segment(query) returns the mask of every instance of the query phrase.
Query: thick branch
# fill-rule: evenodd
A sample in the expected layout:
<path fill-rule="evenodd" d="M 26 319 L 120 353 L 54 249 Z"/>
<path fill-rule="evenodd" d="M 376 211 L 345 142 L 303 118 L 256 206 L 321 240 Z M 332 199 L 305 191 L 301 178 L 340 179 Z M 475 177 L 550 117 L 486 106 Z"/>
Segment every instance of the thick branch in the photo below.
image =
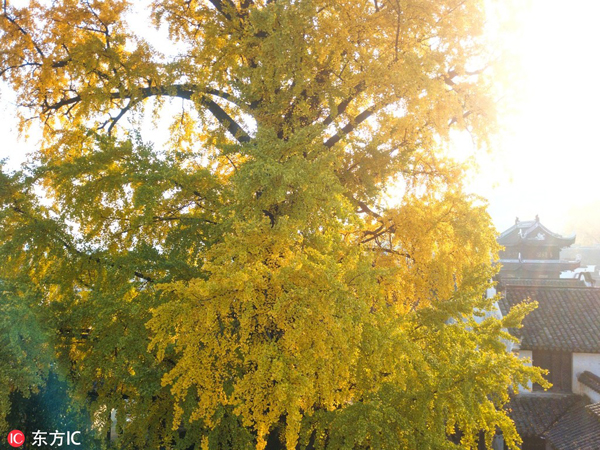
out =
<path fill-rule="evenodd" d="M 347 98 L 339 103 L 337 107 L 335 112 L 332 112 L 322 123 L 325 127 L 332 123 L 335 118 L 344 113 L 351 101 L 355 99 L 357 95 L 366 89 L 366 84 L 363 80 L 354 88 L 352 94 Z"/>
<path fill-rule="evenodd" d="M 380 221 L 382 221 L 382 216 L 378 213 L 372 210 L 367 204 L 362 201 L 355 198 L 349 193 L 346 193 L 345 196 L 354 204 L 360 208 L 359 211 L 367 214 L 379 220 Z"/>
<path fill-rule="evenodd" d="M 361 242 L 361 244 L 364 244 L 377 239 L 381 236 L 388 233 L 394 233 L 395 231 L 395 227 L 396 226 L 392 225 L 386 229 L 382 224 L 377 230 L 373 231 L 368 231 L 368 230 L 363 233 L 365 237 Z"/>
<path fill-rule="evenodd" d="M 337 133 L 326 141 L 324 144 L 327 148 L 331 148 L 345 136 L 352 132 L 357 126 L 363 122 L 372 115 L 375 111 L 375 107 L 372 107 L 365 110 L 358 115 L 345 126 Z"/>
<path fill-rule="evenodd" d="M 197 86 L 185 84 L 176 84 L 171 86 L 161 87 L 148 87 L 140 89 L 137 95 L 114 92 L 110 93 L 110 99 L 142 99 L 154 96 L 168 96 L 181 98 L 191 100 L 193 95 L 197 93 Z M 205 96 L 200 97 L 200 103 L 210 111 L 220 124 L 224 126 L 234 137 L 238 142 L 243 143 L 248 142 L 252 139 L 245 130 L 224 110 L 216 103 Z M 62 100 L 51 105 L 45 105 L 42 114 L 51 111 L 55 111 L 65 106 L 76 104 L 82 100 L 81 95 L 76 96 Z M 231 101 L 231 95 L 215 89 L 207 89 L 202 93 L 213 95 L 217 95 Z"/>
<path fill-rule="evenodd" d="M 227 20 L 231 21 L 233 17 L 230 13 L 230 11 L 237 11 L 236 7 L 232 0 L 223 0 L 225 1 L 217 0 L 209 0 L 211 4 L 215 7 L 216 10 L 224 16 Z"/>
<path fill-rule="evenodd" d="M 202 97 L 201 103 L 206 106 L 213 115 L 235 138 L 238 142 L 243 143 L 249 142 L 251 138 L 241 126 L 236 122 L 215 102 L 204 97 Z"/>

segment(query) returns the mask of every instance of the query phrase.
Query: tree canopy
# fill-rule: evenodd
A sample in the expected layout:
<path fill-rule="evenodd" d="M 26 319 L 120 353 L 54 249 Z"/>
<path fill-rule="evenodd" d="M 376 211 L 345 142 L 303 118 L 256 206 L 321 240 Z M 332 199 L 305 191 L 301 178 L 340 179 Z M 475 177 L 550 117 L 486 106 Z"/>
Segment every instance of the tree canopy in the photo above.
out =
<path fill-rule="evenodd" d="M 482 431 L 488 445 L 498 428 L 512 447 L 520 440 L 504 409 L 511 388 L 541 377 L 505 349 L 506 328 L 517 326 L 529 307 L 520 307 L 504 318 L 482 317 L 494 302 L 482 296 L 494 272 L 495 232 L 482 200 L 463 191 L 464 168 L 447 156 L 446 145 L 452 130 L 467 130 L 483 145 L 494 128 L 493 78 L 486 72 L 491 56 L 483 34 L 485 15 L 483 0 L 156 0 L 151 5 L 153 25 L 167 31 L 172 51 L 163 54 L 132 29 L 126 0 L 31 1 L 26 8 L 13 7 L 5 0 L 0 21 L 0 75 L 16 91 L 22 127 L 38 122 L 43 127 L 43 141 L 20 171 L 3 170 L 0 183 L 1 360 L 14 362 L 0 367 L 0 416 L 9 413 L 11 394 L 28 395 L 43 386 L 51 371 L 67 379 L 73 400 L 86 403 L 97 429 L 108 431 L 110 410 L 116 410 L 118 439 L 102 444 L 122 448 L 237 448 L 417 449 L 474 448 Z M 152 144 L 139 123 L 149 115 L 171 124 L 168 142 Z M 394 202 L 387 199 L 392 184 L 397 186 Z"/>

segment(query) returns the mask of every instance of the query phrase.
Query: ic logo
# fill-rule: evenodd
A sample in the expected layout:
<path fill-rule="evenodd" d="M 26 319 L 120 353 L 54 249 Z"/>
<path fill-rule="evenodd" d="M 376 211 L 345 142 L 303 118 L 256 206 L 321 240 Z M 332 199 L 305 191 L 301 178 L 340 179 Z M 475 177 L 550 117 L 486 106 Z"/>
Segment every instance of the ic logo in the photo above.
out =
<path fill-rule="evenodd" d="M 8 443 L 13 447 L 20 447 L 24 444 L 25 438 L 24 433 L 18 430 L 12 430 L 8 435 Z"/>

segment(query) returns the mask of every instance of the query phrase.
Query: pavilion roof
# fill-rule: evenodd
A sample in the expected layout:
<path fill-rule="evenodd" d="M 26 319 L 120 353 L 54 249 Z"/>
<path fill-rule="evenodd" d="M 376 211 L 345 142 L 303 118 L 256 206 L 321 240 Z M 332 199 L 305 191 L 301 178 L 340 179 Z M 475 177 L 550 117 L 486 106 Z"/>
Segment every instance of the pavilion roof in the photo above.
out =
<path fill-rule="evenodd" d="M 514 225 L 500 234 L 497 240 L 499 244 L 507 247 L 519 245 L 536 246 L 550 246 L 567 247 L 573 244 L 576 238 L 575 234 L 565 237 L 548 229 L 536 218 L 536 220 L 530 221 L 516 221 Z"/>

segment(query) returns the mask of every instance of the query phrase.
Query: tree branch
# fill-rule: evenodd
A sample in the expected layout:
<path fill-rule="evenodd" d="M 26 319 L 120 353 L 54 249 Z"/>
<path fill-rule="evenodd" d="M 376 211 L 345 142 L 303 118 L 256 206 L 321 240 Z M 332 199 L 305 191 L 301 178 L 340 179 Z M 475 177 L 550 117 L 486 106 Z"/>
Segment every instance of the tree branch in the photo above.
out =
<path fill-rule="evenodd" d="M 1 70 L 0 71 L 0 77 L 2 76 L 7 72 L 14 69 L 19 69 L 30 66 L 39 67 L 43 66 L 42 65 L 41 63 L 30 62 L 26 62 L 19 65 L 13 66 L 9 66 Z"/>
<path fill-rule="evenodd" d="M 351 101 L 355 99 L 357 95 L 364 91 L 366 88 L 366 83 L 362 80 L 353 90 L 352 94 L 347 98 L 339 103 L 336 109 L 336 113 L 332 112 L 322 123 L 325 127 L 332 123 L 335 118 L 344 113 Z"/>
<path fill-rule="evenodd" d="M 368 118 L 375 112 L 376 108 L 374 106 L 365 110 L 353 119 L 337 133 L 329 139 L 324 143 L 325 147 L 330 148 L 338 142 L 345 136 L 352 132 L 357 126 L 363 122 Z"/>
<path fill-rule="evenodd" d="M 127 99 L 134 100 L 138 98 L 144 99 L 153 96 L 168 96 L 181 98 L 191 100 L 198 88 L 196 85 L 182 84 L 175 84 L 170 86 L 156 87 L 147 87 L 139 89 L 139 94 L 124 94 L 120 92 L 112 92 L 109 96 L 110 99 Z M 205 96 L 201 96 L 200 103 L 208 109 L 221 125 L 227 129 L 238 142 L 243 143 L 249 142 L 251 138 L 245 130 L 224 110 L 216 103 Z M 51 105 L 47 104 L 43 107 L 42 114 L 52 111 L 56 111 L 65 106 L 76 104 L 82 100 L 81 95 L 79 95 L 59 101 Z M 208 89 L 202 93 L 213 95 L 217 95 L 231 101 L 231 96 L 224 92 L 214 89 Z"/>
<path fill-rule="evenodd" d="M 100 265 L 105 264 L 112 268 L 122 269 L 123 267 L 110 262 L 104 262 L 98 257 L 87 255 L 66 240 L 58 234 L 54 234 L 54 238 L 70 253 L 79 257 L 83 257 Z M 36 222 L 40 222 L 40 219 L 33 217 L 27 213 L 15 203 L 10 207 L 16 212 Z M 140 272 L 141 271 L 134 270 L 133 274 L 138 278 L 142 279 L 148 282 L 154 282 L 153 278 Z"/>
<path fill-rule="evenodd" d="M 11 23 L 17 28 L 17 30 L 30 40 L 34 48 L 38 54 L 42 59 L 45 59 L 45 54 L 41 49 L 35 42 L 29 33 L 25 30 L 18 24 L 14 18 L 12 18 L 8 15 L 6 1 L 4 4 L 4 8 L 3 16 Z"/>
<path fill-rule="evenodd" d="M 241 126 L 236 122 L 215 102 L 205 97 L 202 96 L 201 103 L 206 106 L 213 115 L 234 137 L 238 142 L 243 143 L 251 141 L 251 138 Z"/>
<path fill-rule="evenodd" d="M 355 198 L 349 193 L 346 193 L 345 196 L 354 204 L 360 208 L 359 212 L 362 212 L 367 214 L 379 220 L 380 221 L 382 221 L 382 216 L 378 213 L 374 211 L 367 205 L 362 201 Z"/>
<path fill-rule="evenodd" d="M 233 17 L 228 10 L 233 11 L 237 13 L 237 10 L 232 0 L 223 0 L 225 1 L 217 0 L 209 0 L 212 5 L 214 6 L 216 10 L 224 16 L 227 20 L 231 21 Z"/>
<path fill-rule="evenodd" d="M 110 136 L 114 127 L 121 118 L 130 110 L 133 105 L 134 104 L 130 101 L 120 112 L 116 117 L 112 118 L 111 123 L 108 128 L 107 133 Z"/>

